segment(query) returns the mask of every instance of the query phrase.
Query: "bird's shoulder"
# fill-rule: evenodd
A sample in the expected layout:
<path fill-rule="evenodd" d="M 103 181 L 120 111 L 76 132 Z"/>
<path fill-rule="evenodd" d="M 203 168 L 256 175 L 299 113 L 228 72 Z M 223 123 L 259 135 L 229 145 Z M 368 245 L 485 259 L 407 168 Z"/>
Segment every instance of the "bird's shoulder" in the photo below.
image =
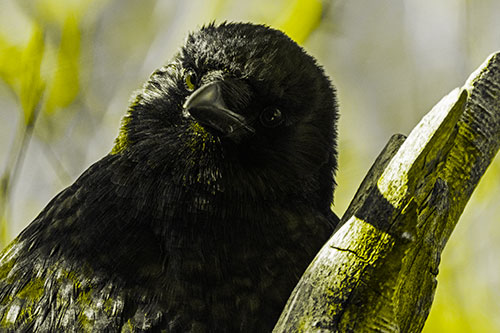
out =
<path fill-rule="evenodd" d="M 132 207 L 125 212 L 117 207 L 127 205 L 128 201 L 137 199 L 138 191 L 126 182 L 126 176 L 136 165 L 131 162 L 123 163 L 115 156 L 107 156 L 88 168 L 73 184 L 56 195 L 28 227 L 0 253 L 0 331 L 110 331 L 146 329 L 158 325 L 161 320 L 161 304 L 155 300 L 152 290 L 141 290 L 141 285 L 148 285 L 148 281 L 158 275 L 162 267 L 157 254 L 161 251 L 157 241 L 151 230 L 136 223 L 127 225 L 126 214 L 135 215 Z"/>

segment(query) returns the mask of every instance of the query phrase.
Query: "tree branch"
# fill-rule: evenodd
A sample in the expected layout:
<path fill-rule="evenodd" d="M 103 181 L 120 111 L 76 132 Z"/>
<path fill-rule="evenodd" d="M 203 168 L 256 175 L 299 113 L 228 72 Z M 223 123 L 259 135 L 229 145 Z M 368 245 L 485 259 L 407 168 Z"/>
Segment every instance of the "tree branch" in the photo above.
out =
<path fill-rule="evenodd" d="M 393 137 L 370 170 L 344 216 L 338 229 L 316 257 L 295 288 L 273 332 L 368 332 L 417 332 L 422 330 L 433 300 L 441 253 L 473 191 L 500 147 L 500 53 L 495 53 L 475 72 L 461 89 L 456 89 L 446 96 L 426 115 L 405 140 L 403 136 Z"/>

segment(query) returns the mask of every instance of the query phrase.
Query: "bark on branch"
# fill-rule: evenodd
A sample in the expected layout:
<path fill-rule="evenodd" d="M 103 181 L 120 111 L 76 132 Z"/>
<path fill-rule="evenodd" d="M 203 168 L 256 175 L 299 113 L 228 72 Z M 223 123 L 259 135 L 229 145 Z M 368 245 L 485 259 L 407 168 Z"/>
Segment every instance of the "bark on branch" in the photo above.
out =
<path fill-rule="evenodd" d="M 441 253 L 473 191 L 500 147 L 500 52 L 490 56 L 482 66 L 473 73 L 461 89 L 457 88 L 447 95 L 427 114 L 406 139 L 401 135 L 393 136 L 370 170 L 342 219 L 341 225 L 313 261 L 294 290 L 273 332 L 418 332 L 422 330 L 433 300 Z"/>

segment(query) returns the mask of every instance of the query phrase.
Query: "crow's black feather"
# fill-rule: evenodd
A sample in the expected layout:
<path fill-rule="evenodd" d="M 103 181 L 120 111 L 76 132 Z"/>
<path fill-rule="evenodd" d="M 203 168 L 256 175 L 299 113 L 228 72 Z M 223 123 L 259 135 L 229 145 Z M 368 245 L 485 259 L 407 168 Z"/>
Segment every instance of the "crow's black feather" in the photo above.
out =
<path fill-rule="evenodd" d="M 334 90 L 320 66 L 285 34 L 261 25 L 234 23 L 208 25 L 189 35 L 184 46 L 169 64 L 155 71 L 131 104 L 112 152 L 90 167 L 69 187 L 57 195 L 34 220 L 0 255 L 0 328 L 4 331 L 76 331 L 261 332 L 271 330 L 295 284 L 316 253 L 330 235 L 338 220 L 330 209 L 334 186 L 334 172 L 337 166 L 336 131 L 337 110 Z"/>

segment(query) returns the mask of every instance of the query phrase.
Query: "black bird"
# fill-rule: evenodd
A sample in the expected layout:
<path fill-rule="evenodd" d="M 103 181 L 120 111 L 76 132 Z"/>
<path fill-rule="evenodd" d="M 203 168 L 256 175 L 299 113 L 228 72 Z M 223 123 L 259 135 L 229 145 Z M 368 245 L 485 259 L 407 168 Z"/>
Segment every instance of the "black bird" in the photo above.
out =
<path fill-rule="evenodd" d="M 338 220 L 331 210 L 337 160 L 336 137 L 337 108 L 334 88 L 317 62 L 282 32 L 260 25 L 237 23 L 224 23 L 219 25 L 210 24 L 189 35 L 184 45 L 170 63 L 155 71 L 135 98 L 123 120 L 119 136 L 112 151 L 85 171 L 74 183 L 56 196 L 35 219 L 0 255 L 0 330 L 48 332 L 78 331 L 251 332 L 271 331 L 292 289 L 311 260 L 330 235 Z"/>

